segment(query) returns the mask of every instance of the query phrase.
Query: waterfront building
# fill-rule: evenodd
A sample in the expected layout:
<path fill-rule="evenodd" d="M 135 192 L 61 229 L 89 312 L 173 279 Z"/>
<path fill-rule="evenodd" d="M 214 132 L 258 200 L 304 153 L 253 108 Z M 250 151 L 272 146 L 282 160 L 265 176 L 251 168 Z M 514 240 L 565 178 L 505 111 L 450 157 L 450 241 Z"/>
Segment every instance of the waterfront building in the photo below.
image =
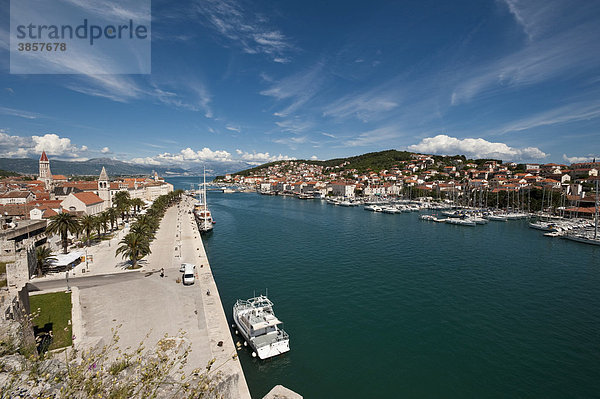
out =
<path fill-rule="evenodd" d="M 331 192 L 333 196 L 340 196 L 348 198 L 354 198 L 355 192 L 356 184 L 343 182 L 337 181 L 339 182 L 333 182 L 327 187 L 331 187 Z"/>

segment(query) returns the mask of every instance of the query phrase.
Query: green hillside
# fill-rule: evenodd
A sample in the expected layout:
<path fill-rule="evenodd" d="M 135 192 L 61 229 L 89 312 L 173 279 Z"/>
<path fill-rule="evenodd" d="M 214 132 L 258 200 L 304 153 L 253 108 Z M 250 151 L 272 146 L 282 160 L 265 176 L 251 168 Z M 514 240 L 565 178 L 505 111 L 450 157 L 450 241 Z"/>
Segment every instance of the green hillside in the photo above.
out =
<path fill-rule="evenodd" d="M 354 169 L 363 172 L 370 170 L 377 172 L 384 169 L 391 169 L 401 161 L 410 160 L 413 153 L 404 151 L 390 150 L 375 152 L 344 158 L 337 158 L 325 161 L 311 160 L 297 160 L 294 162 L 300 162 L 312 165 L 318 165 L 326 167 L 335 167 L 347 163 L 339 169 L 341 170 Z M 241 171 L 234 174 L 245 176 L 251 175 L 271 166 L 287 162 L 289 161 L 278 161 L 268 163 L 252 168 Z"/>

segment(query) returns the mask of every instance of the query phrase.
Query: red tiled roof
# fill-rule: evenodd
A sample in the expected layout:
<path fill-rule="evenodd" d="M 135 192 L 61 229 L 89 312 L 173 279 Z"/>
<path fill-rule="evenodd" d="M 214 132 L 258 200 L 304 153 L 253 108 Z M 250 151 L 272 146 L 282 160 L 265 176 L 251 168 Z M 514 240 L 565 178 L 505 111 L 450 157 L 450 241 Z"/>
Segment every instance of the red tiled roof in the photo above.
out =
<path fill-rule="evenodd" d="M 93 205 L 98 203 L 102 203 L 103 201 L 99 196 L 93 193 L 89 192 L 80 192 L 82 193 L 78 193 L 72 194 L 86 205 Z"/>
<path fill-rule="evenodd" d="M 54 208 L 58 209 L 62 200 L 37 200 L 36 199 L 35 204 L 41 207 L 47 207 Z"/>
<path fill-rule="evenodd" d="M 41 156 L 40 161 L 48 161 L 48 158 L 45 152 L 46 151 L 43 151 Z"/>
<path fill-rule="evenodd" d="M 29 191 L 11 191 L 11 192 L 0 195 L 0 198 L 26 198 L 32 193 Z"/>

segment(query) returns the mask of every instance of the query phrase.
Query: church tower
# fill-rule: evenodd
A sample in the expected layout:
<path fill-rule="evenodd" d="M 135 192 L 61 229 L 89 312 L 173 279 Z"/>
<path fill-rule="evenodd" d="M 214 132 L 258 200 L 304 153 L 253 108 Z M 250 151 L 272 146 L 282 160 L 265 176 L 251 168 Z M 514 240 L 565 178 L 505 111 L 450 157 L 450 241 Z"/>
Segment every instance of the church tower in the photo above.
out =
<path fill-rule="evenodd" d="M 44 150 L 39 161 L 39 175 L 38 179 L 44 182 L 46 190 L 51 190 L 53 181 L 52 180 L 52 175 L 50 169 L 50 165 L 49 160 Z"/>
<path fill-rule="evenodd" d="M 112 204 L 110 193 L 110 188 L 109 179 L 106 171 L 104 167 L 103 167 L 98 180 L 98 196 L 104 200 L 104 209 L 111 208 Z"/>

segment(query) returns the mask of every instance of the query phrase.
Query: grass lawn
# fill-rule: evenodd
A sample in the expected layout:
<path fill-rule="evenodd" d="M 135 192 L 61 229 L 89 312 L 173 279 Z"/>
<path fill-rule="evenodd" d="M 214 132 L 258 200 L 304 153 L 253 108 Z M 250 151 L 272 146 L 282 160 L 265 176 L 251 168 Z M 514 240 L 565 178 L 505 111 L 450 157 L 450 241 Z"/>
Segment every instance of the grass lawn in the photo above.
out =
<path fill-rule="evenodd" d="M 72 345 L 72 326 L 68 323 L 71 319 L 72 304 L 71 303 L 71 293 L 58 292 L 52 293 L 30 296 L 30 306 L 32 314 L 36 314 L 39 308 L 39 315 L 33 319 L 34 328 L 37 335 L 52 331 L 53 339 L 51 345 L 47 348 L 50 350 L 56 349 Z"/>

